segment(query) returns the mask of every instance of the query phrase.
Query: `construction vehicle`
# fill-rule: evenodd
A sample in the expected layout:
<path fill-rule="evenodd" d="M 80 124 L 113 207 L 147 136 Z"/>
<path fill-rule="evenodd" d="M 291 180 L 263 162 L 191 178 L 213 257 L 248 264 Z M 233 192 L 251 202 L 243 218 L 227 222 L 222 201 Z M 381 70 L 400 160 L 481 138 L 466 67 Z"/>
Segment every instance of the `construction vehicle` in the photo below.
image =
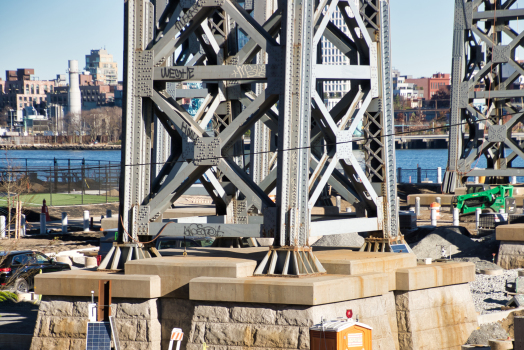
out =
<path fill-rule="evenodd" d="M 516 212 L 516 207 L 515 200 L 513 197 L 513 186 L 507 186 L 501 185 L 491 188 L 491 186 L 482 184 L 477 184 L 473 185 L 467 185 L 467 192 L 466 194 L 453 197 L 452 202 L 453 206 L 459 209 L 460 214 L 464 215 L 474 213 L 478 207 L 481 209 L 483 213 L 490 212 L 499 213 L 500 209 L 504 209 L 504 213 L 513 214 Z"/>

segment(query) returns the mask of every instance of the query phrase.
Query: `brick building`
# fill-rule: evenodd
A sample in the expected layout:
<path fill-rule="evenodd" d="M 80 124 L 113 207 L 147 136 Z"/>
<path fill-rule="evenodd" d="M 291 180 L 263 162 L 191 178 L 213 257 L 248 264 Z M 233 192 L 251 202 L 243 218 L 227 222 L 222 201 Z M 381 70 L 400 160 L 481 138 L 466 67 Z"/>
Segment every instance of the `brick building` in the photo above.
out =
<path fill-rule="evenodd" d="M 89 74 L 79 74 L 79 80 L 81 96 L 82 109 L 87 110 L 101 107 L 114 105 L 115 99 L 115 91 L 122 91 L 122 84 L 110 86 L 99 81 L 94 81 L 93 76 Z M 67 108 L 68 98 L 68 86 L 65 87 L 56 87 L 53 94 L 48 94 L 47 99 L 48 104 L 59 105 Z"/>
<path fill-rule="evenodd" d="M 56 82 L 52 80 L 37 80 L 34 76 L 34 69 L 17 69 L 16 71 L 12 70 L 6 71 L 6 81 L 0 81 L 0 110 L 7 106 L 15 111 L 15 115 L 16 121 L 22 121 L 23 111 L 26 107 L 34 107 L 38 114 L 45 115 L 46 111 L 46 107 L 47 93 L 53 93 Z"/>
<path fill-rule="evenodd" d="M 427 99 L 425 100 L 430 100 L 436 92 L 438 92 L 441 87 L 447 86 L 451 85 L 451 74 L 437 73 L 430 78 L 419 78 L 415 79 L 411 78 L 404 81 L 407 83 L 412 83 L 423 89 L 423 96 Z"/>

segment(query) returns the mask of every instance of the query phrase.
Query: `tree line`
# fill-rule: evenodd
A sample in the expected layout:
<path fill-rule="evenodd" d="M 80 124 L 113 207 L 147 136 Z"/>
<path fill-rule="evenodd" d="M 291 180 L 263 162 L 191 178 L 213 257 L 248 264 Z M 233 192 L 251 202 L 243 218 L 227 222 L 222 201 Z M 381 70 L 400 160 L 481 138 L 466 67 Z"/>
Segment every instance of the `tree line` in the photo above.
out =
<path fill-rule="evenodd" d="M 91 142 L 101 139 L 101 136 L 107 136 L 108 142 L 115 142 L 120 140 L 122 132 L 122 109 L 119 107 L 103 107 L 85 111 L 83 111 L 79 114 L 68 113 L 64 118 L 63 129 L 62 131 L 66 133 L 70 136 L 88 135 Z M 60 132 L 61 130 L 51 130 Z"/>

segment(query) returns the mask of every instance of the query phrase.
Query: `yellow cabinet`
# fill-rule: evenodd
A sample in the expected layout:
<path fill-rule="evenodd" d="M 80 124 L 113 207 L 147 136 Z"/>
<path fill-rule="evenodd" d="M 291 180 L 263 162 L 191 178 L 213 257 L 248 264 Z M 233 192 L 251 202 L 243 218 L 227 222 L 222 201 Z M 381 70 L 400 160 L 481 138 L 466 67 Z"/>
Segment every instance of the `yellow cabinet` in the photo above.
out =
<path fill-rule="evenodd" d="M 310 350 L 372 350 L 372 327 L 361 323 L 355 322 L 351 319 L 345 320 L 337 320 L 320 323 L 310 328 Z"/>

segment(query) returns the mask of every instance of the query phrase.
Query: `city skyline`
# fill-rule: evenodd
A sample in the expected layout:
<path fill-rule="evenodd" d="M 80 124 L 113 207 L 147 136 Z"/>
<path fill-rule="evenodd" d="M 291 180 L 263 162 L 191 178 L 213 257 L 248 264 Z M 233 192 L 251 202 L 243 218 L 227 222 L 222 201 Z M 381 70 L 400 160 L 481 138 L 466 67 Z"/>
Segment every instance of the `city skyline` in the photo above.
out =
<path fill-rule="evenodd" d="M 1 79 L 5 79 L 5 71 L 20 68 L 34 68 L 36 76 L 43 80 L 55 79 L 56 74 L 65 74 L 69 59 L 79 60 L 80 69 L 85 68 L 85 57 L 93 49 L 106 49 L 114 58 L 118 65 L 118 80 L 122 80 L 123 66 L 123 2 L 117 1 L 92 0 L 88 3 L 62 0 L 50 0 L 43 2 L 33 0 L 30 7 L 26 2 L 0 2 L 0 12 L 7 15 L 0 23 L 3 44 L 6 51 L 0 58 Z M 402 73 L 418 77 L 428 77 L 437 72 L 450 73 L 453 29 L 454 1 L 428 0 L 421 2 L 410 0 L 393 0 L 391 4 L 392 65 Z M 24 14 L 23 22 L 16 14 Z M 520 8 L 524 0 L 518 0 Z M 25 26 L 19 23 L 30 23 Z"/>

